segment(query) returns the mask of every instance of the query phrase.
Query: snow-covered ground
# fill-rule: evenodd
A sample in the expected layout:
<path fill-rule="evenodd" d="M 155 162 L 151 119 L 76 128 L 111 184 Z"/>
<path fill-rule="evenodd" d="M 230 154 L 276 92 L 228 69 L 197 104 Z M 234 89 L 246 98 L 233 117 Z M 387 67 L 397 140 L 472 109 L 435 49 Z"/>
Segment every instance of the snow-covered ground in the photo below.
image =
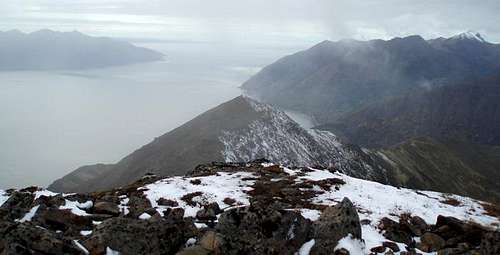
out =
<path fill-rule="evenodd" d="M 380 245 L 387 240 L 376 227 L 381 218 L 388 217 L 397 220 L 399 215 L 407 213 L 421 217 L 429 224 L 434 224 L 438 215 L 452 216 L 462 220 L 475 222 L 485 226 L 496 228 L 500 225 L 499 219 L 487 215 L 480 202 L 469 198 L 435 192 L 414 190 L 394 187 L 351 177 L 340 173 L 332 173 L 326 170 L 311 169 L 307 171 L 284 168 L 284 172 L 290 176 L 296 176 L 295 182 L 316 181 L 332 178 L 338 178 L 343 180 L 345 184 L 321 193 L 310 200 L 313 204 L 326 205 L 334 205 L 339 202 L 345 197 L 349 198 L 357 208 L 361 220 L 370 220 L 370 224 L 362 226 L 363 243 L 346 236 L 338 245 L 350 250 L 353 255 L 370 253 L 369 249 Z M 215 175 L 199 177 L 174 177 L 166 178 L 140 188 L 156 209 L 161 213 L 169 207 L 158 205 L 157 201 L 161 198 L 172 200 L 185 210 L 185 217 L 195 216 L 197 211 L 201 209 L 199 203 L 189 205 L 182 197 L 192 193 L 199 194 L 193 197 L 192 201 L 204 204 L 215 202 L 224 210 L 236 206 L 249 205 L 249 196 L 248 191 L 252 190 L 252 186 L 259 175 L 253 172 L 240 171 L 242 172 L 220 172 Z M 86 215 L 84 209 L 92 206 L 91 202 L 79 203 L 66 200 L 66 204 L 60 209 L 70 209 L 75 215 Z M 316 220 L 321 216 L 320 210 L 304 209 L 298 209 L 305 218 Z M 297 254 L 307 254 L 315 240 L 308 240 Z M 28 221 L 38 209 L 33 207 L 20 221 Z M 127 210 L 128 197 L 122 195 L 120 208 Z M 460 201 L 459 205 L 451 205 L 442 202 L 450 198 Z M 0 205 L 4 203 L 8 198 L 5 192 L 0 190 Z M 38 191 L 35 195 L 54 195 L 55 193 L 44 191 Z M 231 206 L 223 201 L 227 198 L 235 199 Z M 405 244 L 398 243 L 399 247 L 404 251 Z M 147 219 L 149 215 L 143 215 L 139 218 Z M 277 181 L 281 178 L 276 178 L 272 181 Z M 320 190 L 319 186 L 312 188 Z"/>

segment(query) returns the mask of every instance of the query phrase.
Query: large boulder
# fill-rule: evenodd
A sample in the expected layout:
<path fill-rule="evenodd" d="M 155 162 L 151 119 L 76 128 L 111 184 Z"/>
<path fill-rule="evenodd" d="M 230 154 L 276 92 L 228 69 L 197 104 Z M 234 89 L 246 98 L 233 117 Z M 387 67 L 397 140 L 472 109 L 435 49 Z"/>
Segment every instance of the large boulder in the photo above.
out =
<path fill-rule="evenodd" d="M 93 212 L 99 214 L 104 214 L 116 216 L 120 215 L 120 210 L 117 205 L 117 204 L 110 202 L 102 201 L 96 203 L 93 208 Z"/>
<path fill-rule="evenodd" d="M 132 255 L 149 254 L 153 255 L 166 254 L 174 254 L 180 250 L 189 238 L 195 236 L 196 229 L 192 221 L 185 220 L 183 221 L 169 221 L 160 219 L 155 221 L 132 219 L 134 218 L 112 218 L 97 226 L 91 235 L 84 244 L 91 254 L 105 254 L 107 247 L 119 252 L 123 255 Z"/>
<path fill-rule="evenodd" d="M 302 244 L 309 240 L 311 229 L 311 224 L 310 220 L 306 219 L 299 213 L 294 211 L 283 210 L 270 204 L 266 207 L 261 207 L 253 205 L 229 210 L 221 214 L 216 229 L 219 234 L 221 239 L 217 241 L 219 243 L 221 254 L 293 254 L 298 251 Z"/>
<path fill-rule="evenodd" d="M 361 227 L 358 214 L 353 204 L 348 198 L 344 198 L 342 202 L 332 207 L 325 208 L 318 221 L 314 222 L 314 233 L 313 237 L 315 241 L 315 244 L 312 248 L 310 254 L 312 255 L 327 254 L 331 254 L 334 249 L 337 245 L 339 240 L 349 235 L 350 234 L 353 238 L 360 239 L 362 238 L 361 231 Z"/>
<path fill-rule="evenodd" d="M 15 191 L 9 198 L 0 208 L 0 219 L 9 220 L 13 221 L 14 220 L 22 218 L 33 206 L 34 198 L 34 194 L 27 192 Z"/>
<path fill-rule="evenodd" d="M 59 236 L 50 231 L 36 226 L 29 223 L 19 223 L 2 221 L 4 222 L 0 222 L 0 254 L 5 255 L 30 254 L 52 254 L 56 255 L 71 254 L 86 254 L 75 245 L 73 241 Z"/>
<path fill-rule="evenodd" d="M 496 255 L 500 254 L 500 232 L 496 231 L 498 232 L 489 232 L 483 235 L 481 242 L 480 248 L 481 254 L 488 255 L 492 255 L 496 254 Z"/>

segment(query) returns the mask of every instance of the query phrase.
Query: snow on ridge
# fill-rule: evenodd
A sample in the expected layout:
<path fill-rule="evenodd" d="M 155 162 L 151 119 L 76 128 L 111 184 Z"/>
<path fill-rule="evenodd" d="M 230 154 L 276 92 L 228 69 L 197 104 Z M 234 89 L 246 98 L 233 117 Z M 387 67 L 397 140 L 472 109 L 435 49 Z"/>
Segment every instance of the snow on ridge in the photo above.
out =
<path fill-rule="evenodd" d="M 450 38 L 453 39 L 458 39 L 465 40 L 463 39 L 475 40 L 481 42 L 486 42 L 486 40 L 482 37 L 480 33 L 473 31 L 470 30 L 463 33 L 456 35 Z"/>
<path fill-rule="evenodd" d="M 438 215 L 451 216 L 461 220 L 470 221 L 492 228 L 499 228 L 500 219 L 487 215 L 480 201 L 460 196 L 428 191 L 420 191 L 395 187 L 352 177 L 341 173 L 310 168 L 311 171 L 305 171 L 283 167 L 284 171 L 287 175 L 296 176 L 295 182 L 314 181 L 336 178 L 344 180 L 345 184 L 319 194 L 309 201 L 314 204 L 332 206 L 341 201 L 344 197 L 348 197 L 356 207 L 361 220 L 369 220 L 370 224 L 362 225 L 362 237 L 366 243 L 363 247 L 358 241 L 348 237 L 338 244 L 351 250 L 352 254 L 368 254 L 370 248 L 381 245 L 384 241 L 388 241 L 377 228 L 379 222 L 384 216 L 398 221 L 399 215 L 409 213 L 415 216 L 421 216 L 428 224 L 435 224 Z M 184 195 L 196 192 L 202 192 L 202 195 L 192 200 L 204 203 L 217 202 L 221 208 L 231 208 L 222 201 L 227 197 L 232 198 L 239 202 L 241 206 L 249 205 L 249 195 L 245 192 L 251 190 L 255 181 L 246 178 L 256 176 L 252 172 L 219 172 L 215 175 L 199 177 L 170 177 L 145 186 L 149 190 L 143 191 L 153 206 L 161 213 L 168 207 L 158 206 L 157 199 L 162 198 L 174 200 L 185 210 L 185 217 L 195 216 L 197 211 L 202 207 L 188 205 L 180 199 Z M 301 208 L 290 209 L 291 210 L 298 211 L 305 217 L 313 221 L 317 220 L 321 214 L 320 210 Z M 297 254 L 306 254 L 315 241 L 311 240 L 303 246 Z M 458 206 L 442 203 L 446 198 L 453 198 L 460 202 Z M 202 183 L 196 186 L 191 181 L 198 178 Z M 403 251 L 405 244 L 397 243 Z M 422 254 L 433 254 L 422 252 Z"/>
<path fill-rule="evenodd" d="M 319 165 L 336 166 L 341 160 L 346 158 L 341 144 L 336 136 L 330 132 L 317 130 L 307 130 L 302 127 L 284 112 L 276 109 L 269 105 L 260 103 L 252 99 L 245 97 L 247 101 L 255 111 L 261 113 L 261 117 L 253 122 L 246 128 L 234 131 L 223 131 L 219 139 L 222 143 L 224 148 L 221 152 L 226 162 L 241 162 L 254 160 L 258 158 L 266 158 L 272 161 L 287 165 L 299 165 L 306 166 Z"/>
<path fill-rule="evenodd" d="M 250 186 L 254 184 L 254 180 L 244 180 L 244 178 L 249 178 L 254 177 L 253 173 L 245 172 L 235 172 L 233 173 L 221 172 L 216 175 L 201 177 L 173 177 L 161 180 L 145 186 L 146 189 L 144 193 L 151 203 L 161 215 L 169 207 L 164 206 L 160 206 L 157 202 L 159 198 L 163 198 L 176 201 L 185 211 L 185 217 L 195 216 L 197 211 L 203 208 L 199 205 L 189 205 L 181 199 L 184 195 L 201 191 L 201 195 L 193 198 L 194 202 L 210 203 L 214 202 L 218 203 L 220 208 L 224 208 L 229 206 L 222 201 L 226 198 L 232 198 L 238 203 L 244 205 L 249 205 L 249 198 L 245 191 L 251 190 Z M 195 179 L 201 180 L 201 184 L 194 184 L 190 182 Z"/>
<path fill-rule="evenodd" d="M 9 197 L 5 191 L 4 190 L 0 190 L 0 208 L 9 198 Z"/>

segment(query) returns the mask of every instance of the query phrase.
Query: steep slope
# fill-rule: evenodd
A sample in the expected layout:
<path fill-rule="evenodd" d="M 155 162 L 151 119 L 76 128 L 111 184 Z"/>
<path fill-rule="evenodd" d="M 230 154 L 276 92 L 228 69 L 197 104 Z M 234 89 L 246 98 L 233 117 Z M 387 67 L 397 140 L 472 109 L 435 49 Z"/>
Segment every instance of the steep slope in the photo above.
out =
<path fill-rule="evenodd" d="M 135 46 L 129 43 L 102 37 L 91 37 L 78 32 L 57 32 L 49 30 L 42 30 L 27 34 L 15 30 L 0 33 L 0 71 L 13 70 L 42 70 L 65 69 L 78 69 L 95 68 L 136 63 L 141 62 L 155 61 L 163 59 L 163 54 L 152 50 Z"/>
<path fill-rule="evenodd" d="M 499 69 L 500 46 L 464 36 L 431 40 L 427 41 L 417 35 L 403 38 L 397 38 L 387 41 L 380 40 L 364 41 L 344 40 L 336 42 L 325 41 L 305 51 L 285 57 L 270 65 L 244 83 L 243 87 L 249 95 L 265 102 L 312 115 L 322 124 L 334 121 L 346 113 L 359 110 L 370 104 L 411 92 L 420 91 L 469 78 L 475 78 L 498 73 Z"/>
<path fill-rule="evenodd" d="M 162 178 L 147 175 L 139 181 L 123 188 L 91 194 L 59 194 L 33 187 L 22 190 L 0 191 L 0 252 L 8 254 L 36 254 L 40 253 L 61 254 L 189 254 L 310 254 L 329 254 L 341 249 L 355 255 L 390 252 L 396 254 L 416 253 L 421 254 L 496 254 L 500 249 L 498 208 L 491 204 L 464 197 L 448 194 L 399 188 L 354 178 L 324 169 L 308 168 L 288 168 L 270 163 L 244 162 L 240 163 L 216 163 L 201 165 L 185 176 Z"/>
<path fill-rule="evenodd" d="M 398 98 L 369 106 L 357 112 L 347 115 L 333 123 L 321 126 L 318 128 L 329 130 L 353 143 L 363 146 L 376 147 L 394 145 L 413 137 L 428 136 L 443 140 L 449 139 L 489 145 L 500 145 L 500 76 L 490 78 L 470 81 L 459 85 L 447 86 L 424 92 L 411 94 Z"/>
<path fill-rule="evenodd" d="M 84 167 L 54 182 L 49 188 L 54 191 L 73 192 L 80 192 L 100 190 L 121 186 L 134 181 L 147 173 L 154 173 L 162 176 L 173 175 L 181 175 L 198 164 L 214 161 L 237 161 L 252 160 L 264 157 L 288 165 L 322 165 L 335 168 L 356 176 L 364 176 L 371 179 L 383 181 L 385 177 L 383 170 L 378 164 L 373 163 L 380 159 L 372 158 L 361 150 L 354 147 L 342 146 L 334 135 L 326 131 L 307 131 L 282 112 L 248 98 L 240 96 L 208 111 L 183 125 L 163 135 L 129 155 L 113 166 L 106 165 L 102 168 L 97 167 Z"/>
<path fill-rule="evenodd" d="M 373 151 L 384 158 L 391 164 L 386 169 L 392 185 L 428 190 L 438 190 L 442 192 L 464 195 L 491 202 L 500 203 L 500 184 L 496 181 L 500 179 L 500 146 L 487 146 L 455 141 L 440 142 L 429 138 L 414 138 L 400 144 Z"/>

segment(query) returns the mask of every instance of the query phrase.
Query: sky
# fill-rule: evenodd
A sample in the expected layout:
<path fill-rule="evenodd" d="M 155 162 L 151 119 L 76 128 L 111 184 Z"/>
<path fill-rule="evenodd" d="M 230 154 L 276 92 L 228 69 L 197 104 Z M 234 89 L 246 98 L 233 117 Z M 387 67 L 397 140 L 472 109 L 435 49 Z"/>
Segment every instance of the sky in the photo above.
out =
<path fill-rule="evenodd" d="M 387 39 L 418 34 L 428 39 L 442 36 L 447 37 L 469 30 L 480 32 L 487 41 L 500 43 L 500 0 L 434 0 L 364 0 L 360 1 L 346 0 L 254 0 L 250 1 L 234 0 L 39 0 L 0 0 L 0 30 L 18 29 L 27 32 L 45 28 L 63 31 L 71 31 L 76 30 L 93 35 L 143 39 L 156 39 L 182 41 L 237 42 L 262 44 L 313 43 L 327 39 L 334 40 L 349 38 L 364 40 L 373 39 Z"/>

